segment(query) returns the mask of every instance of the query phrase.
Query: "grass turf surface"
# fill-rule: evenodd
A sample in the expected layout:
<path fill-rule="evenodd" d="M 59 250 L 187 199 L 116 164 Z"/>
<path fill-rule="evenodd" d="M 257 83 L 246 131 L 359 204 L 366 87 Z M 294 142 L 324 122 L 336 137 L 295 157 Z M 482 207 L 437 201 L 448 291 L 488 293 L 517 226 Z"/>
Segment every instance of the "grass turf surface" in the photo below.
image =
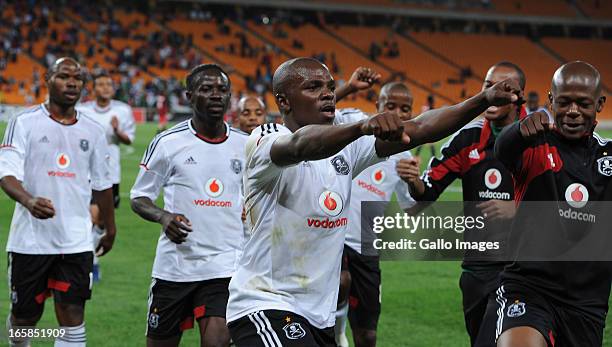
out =
<path fill-rule="evenodd" d="M 128 198 L 129 192 L 138 171 L 138 162 L 156 130 L 154 125 L 138 125 L 133 152 L 122 151 L 122 182 L 121 186 L 122 202 L 116 213 L 118 233 L 113 250 L 101 260 L 102 272 L 102 281 L 94 286 L 92 298 L 86 305 L 86 321 L 88 346 L 135 346 L 144 345 L 145 337 L 147 298 L 152 263 L 160 230 L 159 225 L 144 221 L 130 210 Z M 460 271 L 459 262 L 383 262 L 381 266 L 383 279 L 382 302 L 382 313 L 379 324 L 378 345 L 383 347 L 440 346 L 468 346 L 469 341 L 464 328 L 460 291 L 458 285 Z M 0 244 L 5 248 L 14 204 L 4 193 L 0 193 Z M 7 295 L 0 295 L 0 320 L 4 320 L 9 310 L 9 299 L 6 276 L 0 276 L 0 290 L 4 290 Z M 47 301 L 45 312 L 39 326 L 46 328 L 57 326 L 51 299 Z M 181 346 L 199 346 L 199 332 L 195 329 L 185 332 Z M 461 200 L 460 182 L 455 182 L 440 199 L 451 200 Z M 604 346 L 612 346 L 610 327 L 606 327 Z M 52 341 L 34 341 L 33 346 L 54 346 Z M 6 256 L 0 256 L 0 268 L 7 269 Z M 4 134 L 5 123 L 0 123 L 0 134 Z M 6 338 L 0 338 L 0 346 L 6 345 Z M 425 148 L 422 153 L 426 159 L 430 152 Z M 612 132 L 602 132 L 603 136 L 612 137 Z M 429 160 L 422 160 L 424 166 Z"/>

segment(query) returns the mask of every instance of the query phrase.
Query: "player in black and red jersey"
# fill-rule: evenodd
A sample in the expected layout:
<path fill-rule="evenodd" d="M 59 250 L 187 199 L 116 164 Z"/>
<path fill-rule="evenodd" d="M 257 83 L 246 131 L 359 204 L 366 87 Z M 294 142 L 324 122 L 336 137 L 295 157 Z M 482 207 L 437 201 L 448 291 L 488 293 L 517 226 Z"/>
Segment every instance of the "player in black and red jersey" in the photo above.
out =
<path fill-rule="evenodd" d="M 522 108 L 515 103 L 501 107 L 491 106 L 484 112 L 484 119 L 471 123 L 458 132 L 441 148 L 441 158 L 432 158 L 426 171 L 420 178 L 418 164 L 413 160 L 401 160 L 397 166 L 398 173 L 410 186 L 411 194 L 415 200 L 424 202 L 437 200 L 441 193 L 456 179 L 462 179 L 463 199 L 467 202 L 480 202 L 466 204 L 466 213 L 485 214 L 492 223 L 487 223 L 486 234 L 479 233 L 477 241 L 493 241 L 504 242 L 514 210 L 513 195 L 513 182 L 510 172 L 494 156 L 493 151 L 496 138 L 503 128 L 518 121 L 521 116 Z M 498 276 L 505 264 L 499 261 L 499 254 L 490 254 L 489 259 L 485 259 L 476 252 L 465 254 L 462 266 L 463 270 L 460 281 L 463 298 L 463 306 L 466 328 L 473 346 L 491 346 L 495 344 L 493 324 L 484 318 L 487 305 L 495 306 L 495 292 L 499 285 Z M 500 62 L 489 68 L 482 87 L 483 90 L 498 82 L 509 78 L 517 81 L 523 93 L 526 82 L 526 78 L 521 68 L 510 62 Z M 467 233 L 464 238 L 469 241 L 474 239 Z"/>
<path fill-rule="evenodd" d="M 554 254 L 565 249 L 550 249 L 551 245 L 570 245 L 578 240 L 576 232 L 583 236 L 590 230 L 594 230 L 595 222 L 608 218 L 604 212 L 590 209 L 596 203 L 612 200 L 612 142 L 601 138 L 594 131 L 597 113 L 601 112 L 605 102 L 599 71 L 589 63 L 575 61 L 565 64 L 555 72 L 549 97 L 554 121 L 554 126 L 543 112 L 538 112 L 502 131 L 496 143 L 495 154 L 515 176 L 518 207 L 509 239 L 510 246 L 516 246 L 516 260 L 505 268 L 500 277 L 501 285 L 498 291 L 497 346 L 601 346 L 608 307 L 612 274 L 611 262 L 583 261 L 531 261 L 534 255 Z M 545 206 L 534 211 L 532 201 L 552 201 L 550 210 Z M 572 218 L 585 213 L 593 213 L 593 218 Z M 544 219 L 547 227 L 541 227 Z"/>

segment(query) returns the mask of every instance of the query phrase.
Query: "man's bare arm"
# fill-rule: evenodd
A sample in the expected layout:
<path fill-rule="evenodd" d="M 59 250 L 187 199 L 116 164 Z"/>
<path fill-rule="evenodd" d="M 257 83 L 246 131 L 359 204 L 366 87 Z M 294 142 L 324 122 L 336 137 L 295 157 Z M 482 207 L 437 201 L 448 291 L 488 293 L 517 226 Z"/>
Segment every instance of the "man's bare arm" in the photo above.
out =
<path fill-rule="evenodd" d="M 113 195 L 112 188 L 110 188 L 100 191 L 92 191 L 93 199 L 100 210 L 100 217 L 106 230 L 105 235 L 101 238 L 96 250 L 96 254 L 100 256 L 104 255 L 112 249 L 116 234 L 116 229 L 114 213 Z"/>
<path fill-rule="evenodd" d="M 398 116 L 393 113 L 384 112 L 354 123 L 338 125 L 309 125 L 301 128 L 290 135 L 279 137 L 273 144 L 270 151 L 271 160 L 278 166 L 286 166 L 305 161 L 317 160 L 327 158 L 337 153 L 352 142 L 365 135 L 374 135 L 379 139 L 384 140 L 407 143 L 408 139 L 404 132 L 404 126 Z"/>
<path fill-rule="evenodd" d="M 5 193 L 13 200 L 27 208 L 34 217 L 40 219 L 46 219 L 51 218 L 56 214 L 51 200 L 41 197 L 33 197 L 30 193 L 26 191 L 21 182 L 13 176 L 5 176 L 0 181 L 0 186 Z"/>
<path fill-rule="evenodd" d="M 410 144 L 405 144 L 380 141 L 376 141 L 376 151 L 379 156 L 389 156 L 416 147 L 420 144 L 437 141 L 455 132 L 486 110 L 489 106 L 502 106 L 517 101 L 522 97 L 520 87 L 514 80 L 509 79 L 500 82 L 470 98 L 460 103 L 447 107 L 438 109 L 430 110 L 411 120 L 404 122 L 405 133 L 410 137 Z"/>
<path fill-rule="evenodd" d="M 131 206 L 133 211 L 143 218 L 149 221 L 161 224 L 168 238 L 173 242 L 179 244 L 185 242 L 188 235 L 187 232 L 192 232 L 191 223 L 184 215 L 172 213 L 160 208 L 154 204 L 152 200 L 146 197 L 138 197 L 131 200 Z"/>

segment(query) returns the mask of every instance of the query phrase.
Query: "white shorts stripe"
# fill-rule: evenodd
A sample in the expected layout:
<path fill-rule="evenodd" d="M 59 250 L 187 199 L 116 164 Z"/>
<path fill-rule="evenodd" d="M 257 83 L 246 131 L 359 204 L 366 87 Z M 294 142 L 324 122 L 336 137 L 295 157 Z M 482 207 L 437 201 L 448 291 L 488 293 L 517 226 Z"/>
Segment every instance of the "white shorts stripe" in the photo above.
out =
<path fill-rule="evenodd" d="M 153 300 L 153 295 L 152 290 L 156 283 L 156 279 L 154 278 L 153 277 L 150 287 L 148 297 L 147 318 L 146 316 L 147 327 L 146 325 L 145 337 L 148 333 L 149 325 L 149 319 L 151 307 Z"/>
<path fill-rule="evenodd" d="M 502 332 L 503 325 L 503 321 L 507 299 L 504 297 L 505 291 L 505 290 L 503 285 L 497 289 L 496 294 L 497 292 L 496 302 L 500 305 L 497 311 L 498 319 L 497 318 L 496 335 L 495 340 L 496 342 Z"/>
<path fill-rule="evenodd" d="M 265 326 L 274 340 L 275 343 L 280 347 L 282 347 L 282 344 L 276 333 L 271 326 L 271 324 L 267 317 L 265 315 L 263 311 L 260 311 L 259 314 L 265 324 Z"/>
<path fill-rule="evenodd" d="M 257 320 L 255 315 L 257 312 L 248 315 L 248 317 L 253 324 L 255 325 L 257 334 L 259 335 L 265 347 L 275 347 L 270 343 L 273 342 L 269 336 L 262 329 L 263 325 Z"/>
<path fill-rule="evenodd" d="M 8 272 L 7 274 L 8 280 L 9 298 L 11 298 L 9 304 L 9 318 L 10 316 L 10 312 L 12 312 L 13 301 L 12 286 L 12 266 L 13 260 L 12 253 L 9 252 L 8 259 Z"/>
<path fill-rule="evenodd" d="M 254 313 L 254 319 L 260 324 L 261 328 L 261 329 L 264 334 L 268 339 L 271 347 L 280 347 L 282 346 L 277 346 L 270 332 L 267 328 L 263 320 L 259 315 L 260 311 Z"/>

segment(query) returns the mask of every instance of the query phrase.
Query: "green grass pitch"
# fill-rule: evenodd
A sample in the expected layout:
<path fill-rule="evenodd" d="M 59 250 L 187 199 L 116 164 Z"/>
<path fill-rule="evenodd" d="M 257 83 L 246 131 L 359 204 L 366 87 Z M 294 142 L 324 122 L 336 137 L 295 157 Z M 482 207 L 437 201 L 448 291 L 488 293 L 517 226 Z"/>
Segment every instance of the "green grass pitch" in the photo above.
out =
<path fill-rule="evenodd" d="M 138 171 L 138 163 L 147 145 L 154 135 L 156 129 L 154 125 L 139 125 L 133 152 L 122 150 L 122 182 L 121 186 L 122 202 L 116 214 L 118 233 L 114 249 L 101 260 L 102 272 L 102 281 L 94 286 L 92 300 L 87 303 L 86 310 L 87 337 L 90 346 L 143 346 L 145 341 L 147 295 L 150 282 L 151 267 L 160 230 L 159 225 L 143 221 L 130 210 L 128 198 L 130 189 Z M 382 313 L 379 324 L 378 345 L 384 347 L 441 346 L 468 346 L 468 338 L 464 328 L 460 292 L 458 285 L 460 271 L 459 262 L 383 262 Z M 4 193 L 0 193 L 0 246 L 5 247 L 14 204 Z M 9 309 L 9 299 L 6 276 L 0 276 L 0 289 L 7 295 L 0 295 L 0 319 L 3 323 Z M 52 300 L 47 300 L 46 310 L 39 326 L 48 328 L 57 326 L 53 311 Z M 190 330 L 183 335 L 182 346 L 199 346 L 199 336 L 196 330 Z M 443 199 L 461 199 L 459 182 L 455 182 L 450 190 L 443 195 Z M 612 346 L 610 327 L 607 327 L 605 346 Z M 6 256 L 0 256 L 0 268 L 7 269 Z M 33 346 L 52 346 L 53 342 L 34 342 Z M 0 133 L 4 134 L 5 123 L 0 123 Z M 602 132 L 604 136 L 612 137 L 612 132 Z M 2 337 L 0 346 L 6 345 L 6 339 Z M 428 149 L 421 153 L 428 157 Z"/>

